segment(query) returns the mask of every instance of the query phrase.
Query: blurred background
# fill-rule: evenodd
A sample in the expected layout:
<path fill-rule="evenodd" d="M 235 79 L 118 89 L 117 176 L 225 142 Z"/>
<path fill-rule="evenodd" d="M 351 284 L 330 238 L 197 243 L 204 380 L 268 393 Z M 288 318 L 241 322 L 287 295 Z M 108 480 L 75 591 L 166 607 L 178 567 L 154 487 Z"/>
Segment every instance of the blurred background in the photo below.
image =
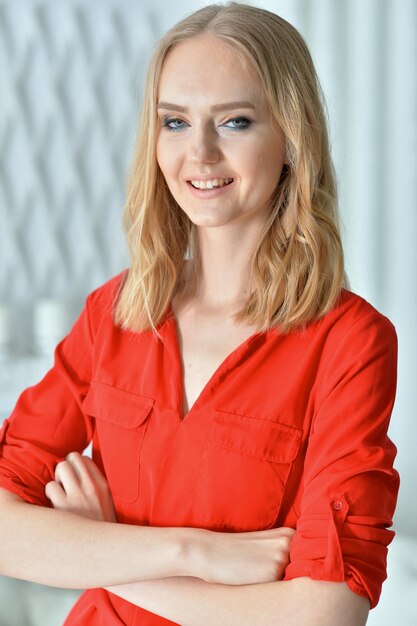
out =
<path fill-rule="evenodd" d="M 121 226 L 127 172 L 133 152 L 145 75 L 153 44 L 173 23 L 209 2 L 154 0 L 0 0 L 0 423 L 10 412 L 21 391 L 41 378 L 51 364 L 53 347 L 68 332 L 89 292 L 128 265 L 128 257 Z M 417 167 L 417 2 L 411 0 L 260 0 L 248 3 L 276 12 L 296 26 L 309 45 L 327 100 L 333 155 L 338 177 L 345 252 L 352 290 L 363 296 L 395 324 L 399 339 L 399 375 L 397 399 L 389 434 L 399 448 L 396 462 L 402 481 L 394 527 L 398 534 L 389 548 L 388 575 L 379 605 L 370 613 L 369 626 L 417 625 L 417 609 L 411 597 L 417 588 L 417 508 L 415 495 L 417 470 L 416 374 L 417 370 L 417 226 L 416 195 Z M 51 588 L 4 577 L 0 579 L 0 626 L 60 626 L 80 591 Z"/>

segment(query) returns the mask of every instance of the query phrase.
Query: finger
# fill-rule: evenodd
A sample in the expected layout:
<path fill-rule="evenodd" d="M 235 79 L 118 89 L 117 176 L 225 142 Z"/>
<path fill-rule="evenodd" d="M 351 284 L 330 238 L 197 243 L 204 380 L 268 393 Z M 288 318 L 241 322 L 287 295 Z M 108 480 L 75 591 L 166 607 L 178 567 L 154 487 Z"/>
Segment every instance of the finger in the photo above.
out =
<path fill-rule="evenodd" d="M 86 456 L 81 457 L 84 459 L 87 466 L 93 478 L 104 486 L 108 486 L 107 478 L 105 476 L 101 471 L 94 461 L 90 458 L 90 457 Z"/>
<path fill-rule="evenodd" d="M 45 494 L 47 498 L 51 501 L 54 506 L 63 506 L 65 501 L 66 495 L 61 485 L 55 481 L 51 481 L 46 484 L 45 489 Z"/>
<path fill-rule="evenodd" d="M 73 452 L 68 453 L 65 460 L 71 466 L 81 482 L 84 477 L 82 469 L 82 467 L 79 462 L 79 460 L 81 457 L 80 453 L 76 451 L 71 451 Z"/>
<path fill-rule="evenodd" d="M 89 457 L 86 456 L 82 458 L 87 468 L 91 473 L 91 478 L 99 488 L 102 496 L 105 495 L 102 503 L 105 519 L 108 521 L 118 522 L 110 487 L 105 476 L 93 460 Z"/>
<path fill-rule="evenodd" d="M 80 489 L 80 480 L 78 475 L 71 463 L 67 461 L 61 461 L 56 465 L 55 470 L 55 481 L 59 482 L 62 486 L 65 492 L 69 493 Z"/>
<path fill-rule="evenodd" d="M 79 476 L 83 488 L 89 489 L 93 489 L 97 486 L 102 489 L 105 489 L 107 485 L 107 481 L 93 461 L 90 457 L 81 455 L 77 452 L 71 452 L 67 457 L 68 461 L 73 465 Z"/>

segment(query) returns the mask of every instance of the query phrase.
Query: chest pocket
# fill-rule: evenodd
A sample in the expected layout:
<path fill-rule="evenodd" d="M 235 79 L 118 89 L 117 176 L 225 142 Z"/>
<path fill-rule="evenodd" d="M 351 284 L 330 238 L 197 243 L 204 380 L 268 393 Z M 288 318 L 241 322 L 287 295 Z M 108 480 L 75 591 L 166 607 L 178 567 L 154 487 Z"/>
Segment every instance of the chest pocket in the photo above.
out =
<path fill-rule="evenodd" d="M 154 401 L 153 399 L 133 394 L 109 385 L 93 381 L 83 403 L 83 411 L 96 419 L 96 434 L 106 475 L 113 498 L 126 502 L 133 502 L 139 497 L 140 459 L 143 440 Z"/>
<path fill-rule="evenodd" d="M 266 529 L 272 527 L 278 515 L 290 471 L 300 447 L 302 433 L 300 429 L 274 421 L 215 410 L 208 437 L 202 456 L 193 499 L 193 517 L 208 528 L 230 529 L 246 531 Z"/>

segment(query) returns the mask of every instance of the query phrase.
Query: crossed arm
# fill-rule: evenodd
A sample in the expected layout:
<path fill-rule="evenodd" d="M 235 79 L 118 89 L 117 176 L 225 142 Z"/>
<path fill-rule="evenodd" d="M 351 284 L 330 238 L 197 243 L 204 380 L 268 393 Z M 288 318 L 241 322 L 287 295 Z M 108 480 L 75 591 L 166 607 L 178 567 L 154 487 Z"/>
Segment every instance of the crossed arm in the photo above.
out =
<path fill-rule="evenodd" d="M 282 581 L 285 567 L 281 567 L 276 579 L 255 584 L 221 584 L 193 576 L 176 576 L 105 587 L 109 591 L 134 604 L 183 626 L 241 626 L 257 624 L 257 626 L 301 626 L 365 626 L 369 610 L 369 601 L 350 590 L 346 583 L 318 581 L 303 577 L 288 581 Z M 55 508 L 98 520 L 110 522 L 118 522 L 106 481 L 91 459 L 72 452 L 65 461 L 57 465 L 55 479 L 46 486 L 45 493 Z M 190 572 L 203 572 L 205 567 L 190 561 Z M 288 559 L 288 542 L 286 554 Z M 285 557 L 281 562 L 285 565 Z"/>

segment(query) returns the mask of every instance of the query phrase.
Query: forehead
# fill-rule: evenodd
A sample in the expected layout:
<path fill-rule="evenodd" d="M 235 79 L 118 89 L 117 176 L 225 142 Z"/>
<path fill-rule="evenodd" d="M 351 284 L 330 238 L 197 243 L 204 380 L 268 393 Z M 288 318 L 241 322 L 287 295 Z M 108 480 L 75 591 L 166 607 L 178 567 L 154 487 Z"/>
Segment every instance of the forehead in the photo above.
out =
<path fill-rule="evenodd" d="M 229 101 L 234 100 L 248 100 L 257 106 L 262 107 L 264 99 L 260 85 L 254 70 L 249 63 L 242 64 L 242 60 L 235 50 L 213 35 L 205 34 L 180 43 L 171 49 L 164 62 L 158 86 L 158 100 L 168 100 L 185 106 Z"/>

